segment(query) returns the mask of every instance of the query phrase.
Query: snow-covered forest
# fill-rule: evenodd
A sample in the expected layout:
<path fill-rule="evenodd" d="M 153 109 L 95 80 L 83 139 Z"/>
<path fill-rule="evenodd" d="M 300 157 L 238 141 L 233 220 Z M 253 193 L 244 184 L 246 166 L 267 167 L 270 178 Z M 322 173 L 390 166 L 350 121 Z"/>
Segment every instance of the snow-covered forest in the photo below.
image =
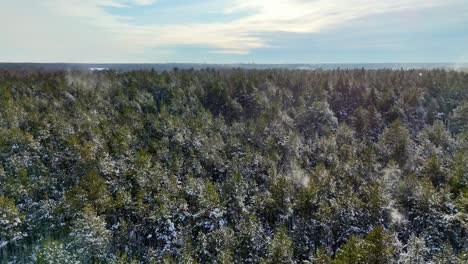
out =
<path fill-rule="evenodd" d="M 212 70 L 174 70 L 165 72 L 147 71 L 122 72 L 106 71 L 0 71 L 0 263 L 384 263 L 467 263 L 468 235 L 468 73 L 444 70 Z"/>

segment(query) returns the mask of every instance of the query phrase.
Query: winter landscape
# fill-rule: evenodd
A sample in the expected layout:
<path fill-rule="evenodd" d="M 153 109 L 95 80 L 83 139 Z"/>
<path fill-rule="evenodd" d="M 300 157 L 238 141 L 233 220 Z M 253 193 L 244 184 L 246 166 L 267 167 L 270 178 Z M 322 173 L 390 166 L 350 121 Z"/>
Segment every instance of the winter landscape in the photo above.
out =
<path fill-rule="evenodd" d="M 463 0 L 352 1 L 176 0 L 72 0 L 16 1 L 0 0 L 0 20 L 10 27 L 0 27 L 0 264 L 32 263 L 47 264 L 199 263 L 416 264 L 468 264 L 468 107 L 468 4 Z"/>

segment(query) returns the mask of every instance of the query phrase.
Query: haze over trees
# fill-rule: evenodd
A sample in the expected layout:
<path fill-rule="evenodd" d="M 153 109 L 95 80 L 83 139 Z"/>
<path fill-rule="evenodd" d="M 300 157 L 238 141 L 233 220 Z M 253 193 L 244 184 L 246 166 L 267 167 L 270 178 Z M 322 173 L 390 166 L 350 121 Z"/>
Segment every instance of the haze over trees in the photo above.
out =
<path fill-rule="evenodd" d="M 57 72 L 29 71 L 0 71 L 0 263 L 454 263 L 467 263 L 468 155 L 468 73 L 444 70 L 211 70 L 175 70 L 171 71 L 95 72 L 79 71 Z"/>

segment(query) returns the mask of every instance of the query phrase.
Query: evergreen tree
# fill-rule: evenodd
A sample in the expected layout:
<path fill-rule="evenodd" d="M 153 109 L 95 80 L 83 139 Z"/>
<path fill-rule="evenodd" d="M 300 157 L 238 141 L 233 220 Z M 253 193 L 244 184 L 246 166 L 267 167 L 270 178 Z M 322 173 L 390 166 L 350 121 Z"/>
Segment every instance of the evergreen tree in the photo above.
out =
<path fill-rule="evenodd" d="M 75 222 L 70 233 L 72 240 L 69 245 L 72 251 L 79 257 L 80 261 L 87 263 L 99 261 L 104 261 L 108 259 L 107 251 L 110 244 L 111 235 L 110 231 L 106 229 L 106 224 L 103 218 L 97 215 L 92 207 L 85 207 L 80 217 Z"/>
<path fill-rule="evenodd" d="M 268 253 L 264 263 L 293 263 L 293 252 L 292 243 L 288 236 L 284 227 L 281 227 L 276 229 L 274 236 L 269 247 Z"/>
<path fill-rule="evenodd" d="M 428 249 L 423 238 L 419 238 L 413 235 L 414 236 L 411 236 L 406 245 L 406 251 L 401 254 L 400 257 L 399 262 L 401 263 L 408 264 L 412 263 L 416 264 L 420 264 L 427 263 L 427 257 L 429 254 L 429 247 Z"/>

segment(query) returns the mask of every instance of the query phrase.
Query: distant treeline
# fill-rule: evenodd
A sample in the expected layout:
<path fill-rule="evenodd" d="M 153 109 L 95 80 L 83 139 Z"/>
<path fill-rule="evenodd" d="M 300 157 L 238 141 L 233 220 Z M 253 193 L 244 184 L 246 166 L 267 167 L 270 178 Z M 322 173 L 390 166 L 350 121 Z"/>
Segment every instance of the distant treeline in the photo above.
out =
<path fill-rule="evenodd" d="M 175 69 L 188 70 L 192 69 L 196 70 L 215 69 L 219 70 L 240 69 L 250 69 L 265 70 L 278 69 L 301 70 L 333 70 L 338 68 L 351 70 L 360 69 L 373 70 L 392 69 L 396 70 L 403 69 L 436 69 L 459 70 L 464 70 L 468 69 L 468 63 L 375 63 L 349 63 L 299 64 L 264 64 L 248 63 L 226 64 L 194 63 L 0 63 L 0 70 L 13 71 L 55 71 L 78 70 L 98 70 L 105 69 L 119 71 L 135 71 L 139 70 L 170 71 Z"/>

